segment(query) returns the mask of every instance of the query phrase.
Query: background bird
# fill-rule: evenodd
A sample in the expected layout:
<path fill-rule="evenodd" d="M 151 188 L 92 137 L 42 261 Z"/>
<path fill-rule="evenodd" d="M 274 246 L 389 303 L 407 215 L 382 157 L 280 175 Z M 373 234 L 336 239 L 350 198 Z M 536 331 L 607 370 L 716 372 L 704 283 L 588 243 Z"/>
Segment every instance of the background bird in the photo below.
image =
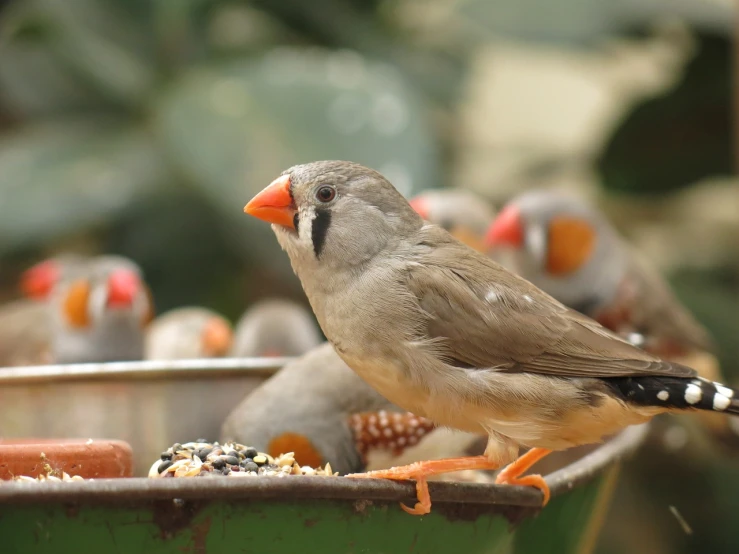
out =
<path fill-rule="evenodd" d="M 133 262 L 123 257 L 107 255 L 94 258 L 85 264 L 82 275 L 75 275 L 57 284 L 48 300 L 51 313 L 51 356 L 55 363 L 77 363 L 134 360 L 142 360 L 144 351 L 144 330 L 154 316 L 153 300 L 144 282 L 140 268 Z"/>
<path fill-rule="evenodd" d="M 5 365 L 31 365 L 51 363 L 81 363 L 143 359 L 144 329 L 153 316 L 154 306 L 148 289 L 143 280 L 140 269 L 134 262 L 120 256 L 102 256 L 86 259 L 78 257 L 53 258 L 53 265 L 44 262 L 35 266 L 21 278 L 23 289 L 39 300 L 20 300 L 7 306 L 0 315 L 0 355 Z M 61 266 L 52 267 L 59 260 L 65 260 Z M 30 280 L 34 286 L 27 286 Z"/>
<path fill-rule="evenodd" d="M 39 262 L 22 273 L 19 280 L 19 287 L 23 295 L 27 298 L 37 300 L 47 300 L 56 284 L 72 278 L 84 268 L 90 257 L 71 253 L 64 253 Z"/>
<path fill-rule="evenodd" d="M 555 191 L 538 190 L 525 193 L 515 198 L 505 206 L 486 234 L 486 245 L 491 254 L 517 273 L 568 306 L 594 319 L 611 330 L 627 337 L 646 350 L 663 358 L 694 367 L 703 378 L 724 381 L 718 360 L 713 354 L 713 342 L 707 331 L 677 299 L 667 283 L 643 256 L 628 244 L 598 210 L 577 198 Z M 738 437 L 731 424 L 731 418 L 717 414 L 701 413 L 700 420 L 723 441 L 737 442 Z"/>
<path fill-rule="evenodd" d="M 301 464 L 316 467 L 330 463 L 333 470 L 343 474 L 363 471 L 367 469 L 382 469 L 431 457 L 462 455 L 479 443 L 480 436 L 436 427 L 432 422 L 409 413 L 385 399 L 350 369 L 336 353 L 330 343 L 323 343 L 290 363 L 246 397 L 224 422 L 221 435 L 223 439 L 249 444 L 273 456 L 292 451 Z M 467 474 L 466 479 L 485 479 L 479 474 Z"/>
<path fill-rule="evenodd" d="M 409 201 L 410 205 L 426 220 L 443 228 L 456 238 L 471 247 L 481 251 L 485 248 L 484 237 L 495 216 L 495 211 L 487 200 L 471 191 L 457 188 L 433 189 L 425 191 L 416 196 Z"/>
<path fill-rule="evenodd" d="M 465 246 L 439 227 L 425 222 L 381 174 L 352 162 L 329 161 L 293 166 L 245 205 L 245 212 L 271 223 L 280 246 L 286 251 L 322 329 L 342 359 L 387 399 L 434 422 L 473 433 L 487 433 L 488 441 L 484 456 L 428 461 L 359 476 L 416 480 L 419 501 L 411 513 L 427 513 L 431 506 L 425 479 L 430 475 L 464 469 L 494 469 L 510 463 L 497 477 L 497 483 L 531 485 L 541 489 L 547 502 L 549 490 L 540 475 L 521 475 L 551 451 L 597 442 L 627 426 L 644 422 L 658 413 L 696 409 L 739 413 L 734 390 L 696 377 L 695 371 L 679 364 L 667 362 L 636 347 L 507 270 L 489 258 Z M 532 448 L 516 460 L 521 446 Z"/>
<path fill-rule="evenodd" d="M 321 343 L 323 339 L 314 318 L 308 309 L 297 303 L 286 299 L 266 299 L 253 304 L 240 318 L 235 327 L 233 346 L 230 355 L 234 357 L 288 357 L 301 355 Z"/>
<path fill-rule="evenodd" d="M 155 318 L 146 330 L 145 347 L 145 359 L 154 360 L 165 360 L 211 358 L 226 356 L 232 347 L 233 333 L 230 322 L 212 310 L 200 307 L 185 307 L 171 310 Z"/>
<path fill-rule="evenodd" d="M 486 238 L 487 247 L 495 252 L 507 249 L 510 254 L 506 259 L 512 270 L 572 308 L 592 317 L 611 330 L 624 334 L 637 333 L 643 336 L 645 348 L 664 357 L 684 355 L 690 352 L 712 350 L 712 342 L 705 328 L 680 304 L 664 280 L 639 253 L 628 245 L 598 210 L 571 196 L 551 191 L 532 191 L 515 198 L 501 212 L 489 229 Z"/>
<path fill-rule="evenodd" d="M 0 366 L 18 366 L 52 363 L 50 348 L 50 311 L 47 302 L 55 286 L 60 282 L 72 278 L 80 273 L 88 260 L 88 257 L 72 254 L 62 254 L 37 263 L 22 273 L 19 279 L 19 289 L 25 298 L 17 299 L 0 307 Z"/>

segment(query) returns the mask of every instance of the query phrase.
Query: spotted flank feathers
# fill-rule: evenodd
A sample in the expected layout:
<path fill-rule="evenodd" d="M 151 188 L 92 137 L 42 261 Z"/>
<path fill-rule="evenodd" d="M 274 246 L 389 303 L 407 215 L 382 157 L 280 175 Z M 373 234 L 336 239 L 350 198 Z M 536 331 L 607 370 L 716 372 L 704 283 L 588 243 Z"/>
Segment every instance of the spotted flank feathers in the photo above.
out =
<path fill-rule="evenodd" d="M 378 412 L 366 412 L 354 414 L 350 417 L 349 423 L 354 435 L 357 450 L 363 456 L 367 456 L 370 450 L 379 449 L 391 451 L 394 455 L 399 455 L 408 447 L 416 445 L 425 435 L 435 428 L 435 424 L 430 421 L 408 412 L 389 412 L 382 410 Z"/>
<path fill-rule="evenodd" d="M 675 409 L 695 409 L 716 411 L 739 415 L 739 393 L 731 388 L 700 378 L 687 379 L 670 377 L 631 377 L 627 378 L 609 378 L 604 380 L 614 393 L 628 403 L 644 406 L 663 406 Z"/>

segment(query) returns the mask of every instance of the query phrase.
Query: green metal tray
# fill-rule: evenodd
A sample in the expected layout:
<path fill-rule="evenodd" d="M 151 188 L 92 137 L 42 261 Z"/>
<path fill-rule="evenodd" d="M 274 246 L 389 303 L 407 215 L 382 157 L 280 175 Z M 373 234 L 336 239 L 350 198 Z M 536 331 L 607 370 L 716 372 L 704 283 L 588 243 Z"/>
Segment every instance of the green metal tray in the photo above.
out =
<path fill-rule="evenodd" d="M 168 553 L 259 553 L 383 554 L 404 553 L 524 554 L 583 553 L 591 550 L 613 490 L 620 459 L 634 451 L 645 440 L 647 426 L 632 427 L 586 456 L 545 477 L 553 493 L 551 504 L 541 510 L 541 494 L 532 488 L 461 483 L 430 483 L 433 513 L 421 517 L 408 515 L 400 509 L 397 502 L 413 503 L 415 488 L 412 483 L 353 479 L 338 477 L 147 479 L 139 478 L 83 482 L 35 483 L 8 482 L 0 485 L 0 552 L 46 554 L 114 553 L 125 554 Z"/>

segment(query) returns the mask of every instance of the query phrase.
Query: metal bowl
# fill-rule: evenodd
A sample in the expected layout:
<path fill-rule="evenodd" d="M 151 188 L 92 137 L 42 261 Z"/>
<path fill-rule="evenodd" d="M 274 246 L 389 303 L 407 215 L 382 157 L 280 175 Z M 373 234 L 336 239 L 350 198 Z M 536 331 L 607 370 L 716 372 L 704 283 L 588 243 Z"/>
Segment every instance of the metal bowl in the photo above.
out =
<path fill-rule="evenodd" d="M 290 358 L 228 358 L 200 360 L 127 362 L 0 368 L 0 438 L 84 438 L 124 440 L 130 444 L 135 455 L 134 475 L 145 476 L 151 464 L 163 449 L 175 442 L 205 438 L 211 441 L 217 440 L 222 422 L 234 407 L 252 390 L 282 367 Z"/>
<path fill-rule="evenodd" d="M 541 494 L 532 488 L 462 483 L 429 483 L 433 513 L 422 517 L 406 515 L 396 503 L 412 503 L 416 491 L 412 483 L 325 477 L 149 479 L 138 478 L 66 483 L 0 483 L 0 534 L 4 551 L 44 553 L 115 552 L 120 554 L 167 553 L 223 553 L 244 552 L 275 553 L 318 552 L 322 554 L 383 553 L 547 554 L 591 551 L 615 485 L 619 461 L 643 442 L 649 429 L 644 425 L 630 428 L 582 458 L 545 477 L 552 491 L 552 501 L 541 510 Z"/>

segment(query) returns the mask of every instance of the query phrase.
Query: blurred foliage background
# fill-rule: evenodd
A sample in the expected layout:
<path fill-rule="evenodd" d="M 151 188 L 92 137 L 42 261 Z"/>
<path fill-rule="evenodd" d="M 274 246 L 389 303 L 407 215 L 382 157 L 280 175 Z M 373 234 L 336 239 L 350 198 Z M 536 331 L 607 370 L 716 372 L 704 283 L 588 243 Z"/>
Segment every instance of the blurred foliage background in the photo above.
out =
<path fill-rule="evenodd" d="M 739 201 L 733 84 L 735 6 L 730 0 L 325 0 L 303 1 L 145 0 L 22 0 L 0 2 L 0 301 L 15 297 L 18 273 L 36 260 L 59 251 L 112 252 L 129 256 L 143 267 L 160 311 L 191 303 L 210 306 L 235 320 L 249 303 L 265 295 L 303 296 L 268 227 L 242 215 L 243 204 L 284 168 L 316 159 L 352 159 L 382 171 L 408 196 L 430 187 L 455 186 L 472 188 L 498 205 L 517 192 L 530 187 L 566 186 L 598 204 L 621 230 L 669 276 L 680 297 L 716 336 L 725 373 L 739 384 Z M 696 438 L 683 423 L 664 426 L 651 446 L 627 466 L 596 552 L 623 553 L 739 552 L 739 537 L 734 529 L 739 485 L 739 464 Z M 673 505 L 694 531 L 687 535 L 671 511 Z"/>

